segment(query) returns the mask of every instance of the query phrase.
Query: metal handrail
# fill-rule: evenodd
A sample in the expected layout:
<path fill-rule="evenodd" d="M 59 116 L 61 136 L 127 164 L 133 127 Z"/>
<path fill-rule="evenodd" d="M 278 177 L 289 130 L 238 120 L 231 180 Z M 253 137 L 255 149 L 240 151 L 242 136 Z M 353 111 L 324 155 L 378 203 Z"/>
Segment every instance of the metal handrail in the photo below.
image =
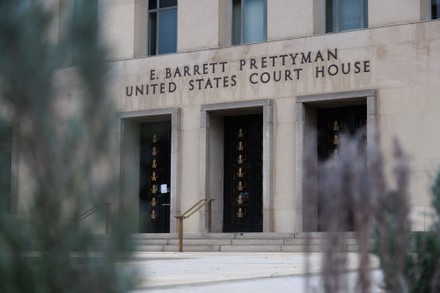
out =
<path fill-rule="evenodd" d="M 101 208 L 103 207 L 100 205 L 95 205 L 95 206 L 85 212 L 79 216 L 79 217 L 75 220 L 80 221 L 86 218 L 92 214 L 94 213 Z"/>
<path fill-rule="evenodd" d="M 105 223 L 106 221 L 105 228 L 105 232 L 107 235 L 109 231 L 110 221 L 110 205 L 114 204 L 111 202 L 105 202 L 103 203 L 97 204 L 95 205 L 91 208 L 80 215 L 79 216 L 78 218 L 71 220 L 79 222 L 83 220 L 96 212 L 105 206 Z"/>
<path fill-rule="evenodd" d="M 210 223 L 211 213 L 211 202 L 215 200 L 216 199 L 212 199 L 206 198 L 208 199 L 201 199 L 184 213 L 179 216 L 175 216 L 179 223 L 178 227 L 179 247 L 179 252 L 183 252 L 183 220 L 190 217 L 192 215 L 204 206 L 208 204 L 208 223 Z"/>

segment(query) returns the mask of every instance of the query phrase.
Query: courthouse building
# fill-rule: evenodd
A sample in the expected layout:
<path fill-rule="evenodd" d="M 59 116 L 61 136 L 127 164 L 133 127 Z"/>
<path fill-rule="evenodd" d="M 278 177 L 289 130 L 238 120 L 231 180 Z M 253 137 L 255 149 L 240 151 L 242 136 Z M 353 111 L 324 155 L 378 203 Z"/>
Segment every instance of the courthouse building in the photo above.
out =
<path fill-rule="evenodd" d="M 303 161 L 306 150 L 311 150 L 316 161 L 323 160 L 337 153 L 339 136 L 366 127 L 368 144 L 373 128 L 378 132 L 387 163 L 391 162 L 393 138 L 398 138 L 411 160 L 411 180 L 410 191 L 412 230 L 428 229 L 431 198 L 429 187 L 440 164 L 440 20 L 440 0 L 111 0 L 101 0 L 99 18 L 104 38 L 111 48 L 111 70 L 109 92 L 117 104 L 117 141 L 114 156 L 115 179 L 120 185 L 118 208 L 133 208 L 139 221 L 133 231 L 153 233 L 172 233 L 177 231 L 175 217 L 203 198 L 213 198 L 210 222 L 204 209 L 185 221 L 185 232 L 285 232 L 320 231 L 319 201 L 312 213 L 306 213 L 304 204 L 308 195 L 303 192 Z M 13 195 L 20 199 L 20 189 Z"/>

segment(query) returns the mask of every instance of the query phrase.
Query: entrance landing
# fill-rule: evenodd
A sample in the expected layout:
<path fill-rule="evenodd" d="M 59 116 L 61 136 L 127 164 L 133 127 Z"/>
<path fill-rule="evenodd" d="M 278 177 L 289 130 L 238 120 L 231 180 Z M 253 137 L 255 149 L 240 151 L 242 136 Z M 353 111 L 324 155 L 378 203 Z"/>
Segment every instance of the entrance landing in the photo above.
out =
<path fill-rule="evenodd" d="M 305 285 L 305 269 L 306 255 L 299 253 L 206 253 L 188 252 L 184 253 L 158 252 L 150 252 L 148 253 L 137 253 L 138 260 L 128 264 L 128 266 L 134 266 L 139 274 L 137 290 L 132 292 L 262 292 L 307 292 Z M 311 285 L 315 288 L 320 285 L 320 276 L 323 253 L 313 253 L 308 255 L 309 269 Z M 346 269 L 351 285 L 355 285 L 357 280 L 354 270 L 358 269 L 359 255 L 355 253 L 346 253 L 347 264 Z M 378 289 L 381 278 L 379 270 L 372 270 L 374 289 Z M 374 256 L 370 256 L 370 269 L 377 269 L 380 261 Z M 354 288 L 348 292 L 355 292 Z"/>

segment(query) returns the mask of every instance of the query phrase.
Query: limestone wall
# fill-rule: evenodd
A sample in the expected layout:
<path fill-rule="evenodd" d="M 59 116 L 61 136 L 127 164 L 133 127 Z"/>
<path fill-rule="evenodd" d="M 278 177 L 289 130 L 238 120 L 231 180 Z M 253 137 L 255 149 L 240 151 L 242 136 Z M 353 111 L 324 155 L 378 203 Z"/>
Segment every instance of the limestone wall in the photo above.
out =
<path fill-rule="evenodd" d="M 424 215 L 430 202 L 429 185 L 440 163 L 438 148 L 440 133 L 439 97 L 440 61 L 440 21 L 400 25 L 351 32 L 302 38 L 229 48 L 223 48 L 116 62 L 112 63 L 111 91 L 120 112 L 179 107 L 181 111 L 180 164 L 178 172 L 180 176 L 177 194 L 181 199 L 180 209 L 184 210 L 203 196 L 200 179 L 205 177 L 200 174 L 201 106 L 209 104 L 269 99 L 273 101 L 273 123 L 274 127 L 272 163 L 273 181 L 273 230 L 281 232 L 293 231 L 295 226 L 295 190 L 297 183 L 295 169 L 295 151 L 300 142 L 295 140 L 295 102 L 297 96 L 373 89 L 377 91 L 378 105 L 377 117 L 382 146 L 390 162 L 392 140 L 397 137 L 410 155 L 412 168 L 411 198 L 413 205 L 414 229 L 422 230 L 426 228 L 428 219 Z M 198 217 L 188 220 L 187 229 L 197 231 L 200 225 Z"/>

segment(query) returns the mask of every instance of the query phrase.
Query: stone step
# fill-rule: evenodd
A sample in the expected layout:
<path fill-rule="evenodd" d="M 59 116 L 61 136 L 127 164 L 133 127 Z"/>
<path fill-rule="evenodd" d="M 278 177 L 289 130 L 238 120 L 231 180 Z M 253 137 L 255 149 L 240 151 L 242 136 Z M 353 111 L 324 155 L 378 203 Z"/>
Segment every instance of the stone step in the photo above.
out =
<path fill-rule="evenodd" d="M 277 232 L 269 233 L 262 232 L 264 233 L 252 233 L 246 232 L 244 233 L 235 233 L 234 236 L 235 239 L 287 239 L 294 238 L 294 233 L 281 233 Z"/>
<path fill-rule="evenodd" d="M 185 239 L 184 237 L 183 241 L 183 245 L 214 245 L 218 246 L 223 245 L 231 245 L 232 240 L 230 239 L 193 239 L 189 238 Z M 178 239 L 172 239 L 168 240 L 168 245 L 178 245 Z"/>
<path fill-rule="evenodd" d="M 165 247 L 168 247 L 165 245 L 137 245 L 139 246 L 135 246 L 135 250 L 139 252 L 158 252 L 165 251 Z"/>
<path fill-rule="evenodd" d="M 274 245 L 279 245 L 279 246 L 283 245 L 284 241 L 283 239 L 259 239 L 255 238 L 249 239 L 232 239 L 232 245 L 238 246 L 241 245 L 252 245 L 252 246 L 256 245 L 258 246 L 269 245 L 273 246 Z"/>
<path fill-rule="evenodd" d="M 185 233 L 183 239 L 183 251 L 206 252 L 305 252 L 304 244 L 309 242 L 309 252 L 325 252 L 329 239 L 329 234 L 321 232 L 302 232 L 298 233 Z M 131 239 L 136 251 L 178 251 L 178 235 L 175 233 L 153 234 L 145 233 L 131 234 Z M 342 232 L 343 239 L 340 244 L 338 251 L 345 252 L 355 252 L 359 249 L 357 240 L 354 233 L 350 232 Z M 96 247 L 103 246 L 109 235 L 100 235 L 97 240 Z M 374 241 L 370 240 L 370 248 Z"/>
<path fill-rule="evenodd" d="M 282 250 L 282 246 L 280 245 L 230 245 L 228 246 L 222 246 L 220 247 L 220 251 L 225 252 L 281 252 Z"/>
<path fill-rule="evenodd" d="M 137 246 L 142 245 L 165 245 L 169 244 L 169 241 L 174 241 L 171 239 L 131 239 L 133 245 Z"/>
<path fill-rule="evenodd" d="M 283 245 L 282 248 L 282 252 L 305 252 L 306 250 L 304 246 L 292 245 Z M 335 251 L 338 252 L 357 252 L 358 250 L 358 246 L 354 245 L 342 245 L 336 248 Z M 321 245 L 310 245 L 307 250 L 311 253 L 320 252 L 324 252 L 327 250 L 325 245 Z"/>
<path fill-rule="evenodd" d="M 300 245 L 302 246 L 306 244 L 307 240 L 303 238 L 294 238 L 292 239 L 284 239 L 284 244 L 287 245 Z M 327 245 L 328 243 L 328 239 L 326 238 L 312 238 L 308 239 L 308 244 L 311 245 Z M 358 244 L 357 239 L 353 238 L 346 238 L 341 240 L 341 242 L 348 245 L 356 245 Z"/>
<path fill-rule="evenodd" d="M 307 239 L 305 238 L 314 239 L 325 239 L 329 237 L 329 234 L 325 232 L 307 232 L 285 233 L 253 233 L 248 232 L 244 233 L 184 233 L 183 238 L 199 239 L 197 238 L 206 239 Z M 131 238 L 139 240 L 146 239 L 172 239 L 178 238 L 178 233 L 134 233 L 136 234 L 131 234 Z M 354 232 L 341 232 L 341 236 L 347 239 L 356 239 L 356 236 Z M 106 238 L 106 235 L 102 235 L 102 237 Z"/>
<path fill-rule="evenodd" d="M 216 245 L 191 245 L 185 246 L 184 244 L 183 249 L 183 251 L 188 252 L 219 252 L 220 250 L 220 246 Z M 178 250 L 178 245 L 168 245 L 164 247 L 164 251 L 173 252 L 177 252 Z"/>
<path fill-rule="evenodd" d="M 293 238 L 300 239 L 304 239 L 309 238 L 313 239 L 320 238 L 327 238 L 329 237 L 329 233 L 325 232 L 295 232 Z M 341 237 L 348 238 L 356 238 L 356 233 L 354 232 L 340 232 L 341 236 Z"/>

